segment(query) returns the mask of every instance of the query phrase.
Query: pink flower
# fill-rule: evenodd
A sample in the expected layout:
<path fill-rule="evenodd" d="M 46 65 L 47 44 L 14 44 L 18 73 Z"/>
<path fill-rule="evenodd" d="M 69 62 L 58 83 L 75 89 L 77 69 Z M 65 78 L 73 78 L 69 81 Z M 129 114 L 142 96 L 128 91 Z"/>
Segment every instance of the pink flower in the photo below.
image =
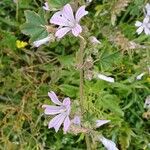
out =
<path fill-rule="evenodd" d="M 70 105 L 71 101 L 70 103 L 70 98 L 66 98 L 62 101 L 64 102 L 60 102 L 58 98 L 54 92 L 52 92 L 54 91 L 48 92 L 48 96 L 52 99 L 50 100 L 57 105 L 59 106 L 45 105 L 41 106 L 46 109 L 45 110 L 44 113 L 47 115 L 57 115 L 49 122 L 48 127 L 49 128 L 54 128 L 57 133 L 59 129 L 62 124 L 63 124 L 63 129 L 65 134 L 67 132 L 70 126 L 70 118 L 69 118 L 71 107 Z"/>
<path fill-rule="evenodd" d="M 50 23 L 57 25 L 59 25 L 59 27 L 55 34 L 56 37 L 61 38 L 69 32 L 71 31 L 74 36 L 76 37 L 82 32 L 82 28 L 79 23 L 82 17 L 83 17 L 88 14 L 88 11 L 85 11 L 85 6 L 81 6 L 77 11 L 74 17 L 73 11 L 70 5 L 71 4 L 66 4 L 61 11 L 56 12 L 52 17 L 50 20 Z"/>

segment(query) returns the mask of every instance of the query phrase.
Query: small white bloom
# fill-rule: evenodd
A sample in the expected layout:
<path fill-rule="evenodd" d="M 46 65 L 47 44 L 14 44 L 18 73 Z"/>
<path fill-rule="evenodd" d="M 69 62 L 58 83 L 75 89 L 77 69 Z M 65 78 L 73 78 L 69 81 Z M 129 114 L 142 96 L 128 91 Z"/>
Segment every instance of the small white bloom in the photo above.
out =
<path fill-rule="evenodd" d="M 92 44 L 101 44 L 101 43 L 95 36 L 91 36 L 89 39 Z"/>
<path fill-rule="evenodd" d="M 50 11 L 50 9 L 48 3 L 49 2 L 45 2 L 43 8 L 44 10 L 49 11 Z"/>
<path fill-rule="evenodd" d="M 150 4 L 148 2 L 145 7 L 146 11 L 146 15 L 150 16 Z"/>
<path fill-rule="evenodd" d="M 17 0 L 13 0 L 14 3 L 17 3 L 19 1 Z"/>
<path fill-rule="evenodd" d="M 97 128 L 111 121 L 109 120 L 96 120 L 96 126 Z"/>
<path fill-rule="evenodd" d="M 52 40 L 53 40 L 53 39 L 52 35 L 49 35 L 49 36 L 40 40 L 34 41 L 33 44 L 34 47 L 38 47 Z"/>
<path fill-rule="evenodd" d="M 90 3 L 94 0 L 86 0 L 86 3 Z"/>
<path fill-rule="evenodd" d="M 150 95 L 148 96 L 147 97 L 144 104 L 144 108 L 150 108 Z"/>
<path fill-rule="evenodd" d="M 139 34 L 140 34 L 144 31 L 146 35 L 150 35 L 150 17 L 148 16 L 146 16 L 143 21 L 143 23 L 139 21 L 136 21 L 135 26 L 139 28 L 135 31 Z"/>
<path fill-rule="evenodd" d="M 104 80 L 108 82 L 114 83 L 114 81 L 115 83 L 114 78 L 106 76 L 102 74 L 98 74 L 97 77 L 100 79 Z"/>
<path fill-rule="evenodd" d="M 119 150 L 116 146 L 116 144 L 112 141 L 108 139 L 106 139 L 106 138 L 102 136 L 103 137 L 99 137 L 99 139 L 105 147 L 107 150 Z"/>
<path fill-rule="evenodd" d="M 140 74 L 136 77 L 137 80 L 141 80 L 142 78 L 145 74 L 145 72 L 144 72 Z"/>

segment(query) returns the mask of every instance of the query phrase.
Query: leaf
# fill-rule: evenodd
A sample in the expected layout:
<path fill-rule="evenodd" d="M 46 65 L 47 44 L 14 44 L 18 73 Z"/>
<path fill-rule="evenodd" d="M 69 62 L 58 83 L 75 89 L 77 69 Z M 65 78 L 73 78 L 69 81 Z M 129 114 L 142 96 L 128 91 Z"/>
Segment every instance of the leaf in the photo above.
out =
<path fill-rule="evenodd" d="M 31 11 L 27 10 L 26 12 L 25 10 L 26 23 L 24 23 L 21 27 L 21 29 L 22 33 L 23 33 L 30 36 L 31 38 L 30 37 L 30 42 L 31 42 L 42 39 L 48 36 L 48 33 L 45 26 L 46 24 L 46 22 L 43 15 L 41 13 L 40 15 L 36 13 L 33 11 Z"/>
<path fill-rule="evenodd" d="M 48 0 L 49 6 L 53 8 L 59 8 L 63 7 L 63 6 L 71 1 L 72 0 Z"/>
<path fill-rule="evenodd" d="M 109 94 L 105 94 L 102 99 L 102 105 L 104 109 L 107 109 L 115 113 L 120 116 L 123 116 L 124 114 L 124 113 L 121 109 L 119 105 L 119 103 L 117 97 Z"/>
<path fill-rule="evenodd" d="M 78 87 L 73 86 L 73 85 L 64 84 L 60 86 L 60 88 L 64 93 L 66 95 L 70 97 L 77 97 Z"/>

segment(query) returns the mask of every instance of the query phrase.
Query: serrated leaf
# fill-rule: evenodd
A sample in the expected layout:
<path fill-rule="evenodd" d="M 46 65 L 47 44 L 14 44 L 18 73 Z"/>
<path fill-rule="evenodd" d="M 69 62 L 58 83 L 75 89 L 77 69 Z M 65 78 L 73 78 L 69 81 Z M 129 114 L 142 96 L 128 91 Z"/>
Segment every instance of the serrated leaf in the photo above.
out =
<path fill-rule="evenodd" d="M 33 41 L 42 39 L 48 36 L 48 33 L 45 27 L 46 23 L 46 22 L 43 15 L 40 15 L 36 13 L 33 11 L 31 11 L 27 10 L 26 12 L 25 10 L 26 23 L 24 23 L 21 27 L 21 29 L 22 33 L 23 33 L 30 36 L 30 42 L 34 42 Z"/>
<path fill-rule="evenodd" d="M 63 6 L 71 1 L 72 0 L 48 0 L 49 5 L 53 8 L 59 8 L 63 7 Z"/>

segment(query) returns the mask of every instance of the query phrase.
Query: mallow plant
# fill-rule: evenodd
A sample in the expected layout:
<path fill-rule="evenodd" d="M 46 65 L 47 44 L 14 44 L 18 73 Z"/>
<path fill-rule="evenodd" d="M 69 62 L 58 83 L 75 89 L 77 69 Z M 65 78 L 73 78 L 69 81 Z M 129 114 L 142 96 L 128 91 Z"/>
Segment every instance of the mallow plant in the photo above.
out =
<path fill-rule="evenodd" d="M 87 28 L 82 21 L 87 19 L 90 12 L 90 8 L 88 12 L 86 7 L 90 2 L 77 1 L 65 0 L 54 1 L 48 0 L 44 4 L 38 13 L 29 10 L 25 11 L 26 22 L 20 27 L 23 33 L 30 36 L 30 42 L 33 47 L 39 47 L 44 44 L 51 43 L 55 41 L 59 42 L 67 36 L 71 36 L 77 39 L 79 44 L 79 48 L 77 52 L 77 60 L 75 65 L 77 70 L 79 74 L 79 99 L 75 100 L 68 97 L 63 99 L 59 99 L 59 94 L 54 91 L 48 91 L 48 96 L 53 105 L 48 104 L 44 104 L 42 106 L 45 116 L 50 116 L 51 118 L 48 123 L 48 127 L 51 131 L 54 127 L 55 132 L 58 132 L 63 129 L 64 135 L 69 133 L 77 135 L 78 134 L 83 134 L 85 137 L 87 149 L 97 149 L 95 143 L 102 144 L 108 150 L 118 150 L 117 141 L 114 137 L 111 139 L 106 136 L 108 135 L 103 135 L 98 128 L 102 126 L 106 127 L 111 124 L 111 120 L 109 118 L 105 118 L 105 116 L 101 118 L 93 117 L 87 121 L 87 116 L 92 114 L 89 106 L 88 111 L 86 107 L 86 102 L 84 85 L 86 80 L 90 80 L 94 76 L 98 79 L 104 80 L 112 85 L 115 81 L 114 78 L 95 72 L 91 77 L 89 73 L 85 79 L 84 74 L 87 70 L 86 71 L 85 66 L 88 62 L 89 72 L 93 61 L 89 56 L 86 60 L 84 56 L 88 53 L 86 48 L 89 46 L 89 42 L 93 45 L 93 49 L 102 43 L 91 33 L 89 33 Z M 150 34 L 149 11 L 149 4 L 147 4 L 146 7 L 145 17 L 143 22 L 137 21 L 135 25 L 138 27 L 137 32 L 139 35 L 143 30 L 146 34 Z M 52 14 L 47 24 L 47 18 L 44 16 L 49 14 Z M 96 110 L 98 114 L 101 110 Z"/>

